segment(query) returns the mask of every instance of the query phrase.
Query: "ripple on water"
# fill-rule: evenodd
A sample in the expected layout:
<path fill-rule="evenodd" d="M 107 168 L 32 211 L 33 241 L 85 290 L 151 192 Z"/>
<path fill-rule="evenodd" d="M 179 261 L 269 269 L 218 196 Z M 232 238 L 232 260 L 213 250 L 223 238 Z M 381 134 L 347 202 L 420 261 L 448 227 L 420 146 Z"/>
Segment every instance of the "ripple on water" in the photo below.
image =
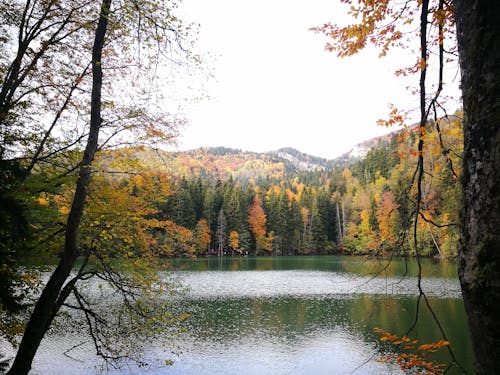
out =
<path fill-rule="evenodd" d="M 409 296 L 418 294 L 417 277 L 369 277 L 343 273 L 316 271 L 292 270 L 290 271 L 245 271 L 233 272 L 217 271 L 207 272 L 187 271 L 178 273 L 182 283 L 190 288 L 189 295 L 193 297 L 268 297 L 288 295 L 293 296 L 323 295 L 327 296 L 338 295 L 376 294 L 405 295 Z M 426 278 L 422 280 L 423 291 L 429 296 L 453 298 L 462 298 L 458 280 L 446 278 Z"/>
<path fill-rule="evenodd" d="M 416 277 L 380 277 L 374 278 L 347 273 L 305 270 L 284 270 L 280 271 L 212 271 L 208 272 L 190 271 L 175 272 L 182 284 L 189 287 L 189 292 L 178 299 L 193 315 L 193 319 L 187 322 L 187 333 L 176 340 L 180 350 L 172 353 L 152 342 L 147 353 L 152 358 L 172 358 L 175 362 L 173 367 L 134 368 L 117 371 L 109 374 L 163 374 L 180 375 L 237 374 L 241 375 L 264 374 L 349 374 L 362 364 L 359 374 L 400 374 L 399 370 L 376 361 L 379 355 L 374 343 L 370 341 L 371 327 L 363 331 L 358 329 L 368 319 L 373 319 L 372 311 L 380 312 L 379 317 L 396 321 L 389 306 L 385 312 L 383 304 L 404 299 L 418 294 Z M 86 374 L 99 373 L 95 369 L 96 359 L 90 346 L 78 348 L 72 352 L 77 362 L 61 354 L 68 348 L 78 343 L 73 337 L 62 335 L 48 337 L 36 363 L 35 373 L 68 374 Z M 461 295 L 457 279 L 426 278 L 422 281 L 424 290 L 430 297 L 459 299 Z"/>

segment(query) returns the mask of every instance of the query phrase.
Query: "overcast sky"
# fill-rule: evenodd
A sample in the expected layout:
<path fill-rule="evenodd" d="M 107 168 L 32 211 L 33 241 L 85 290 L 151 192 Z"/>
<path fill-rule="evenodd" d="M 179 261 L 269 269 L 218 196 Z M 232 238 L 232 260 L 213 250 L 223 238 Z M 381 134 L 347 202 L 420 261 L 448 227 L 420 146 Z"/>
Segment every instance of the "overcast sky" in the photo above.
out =
<path fill-rule="evenodd" d="M 307 30 L 329 21 L 342 23 L 349 19 L 338 0 L 184 0 L 181 14 L 191 21 L 200 23 L 199 49 L 212 55 L 207 62 L 213 69 L 214 77 L 206 86 L 207 97 L 196 103 L 190 103 L 187 109 L 188 125 L 182 132 L 179 149 L 188 149 L 204 146 L 223 146 L 252 151 L 269 151 L 284 147 L 293 147 L 303 152 L 331 159 L 347 151 L 355 144 L 388 131 L 376 125 L 377 120 L 387 115 L 389 102 L 403 108 L 414 109 L 418 107 L 418 99 L 410 95 L 406 87 L 418 81 L 418 77 L 412 77 L 415 82 L 395 77 L 394 70 L 413 63 L 412 57 L 400 52 L 392 53 L 389 57 L 378 59 L 376 51 L 366 51 L 354 57 L 339 59 L 334 53 L 324 52 L 325 37 Z"/>

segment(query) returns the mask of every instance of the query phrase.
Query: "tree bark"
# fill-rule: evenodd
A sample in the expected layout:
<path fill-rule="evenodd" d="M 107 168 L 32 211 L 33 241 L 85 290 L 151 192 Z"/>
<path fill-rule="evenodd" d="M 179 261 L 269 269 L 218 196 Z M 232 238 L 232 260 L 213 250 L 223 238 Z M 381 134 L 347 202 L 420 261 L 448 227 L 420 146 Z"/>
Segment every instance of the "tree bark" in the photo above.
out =
<path fill-rule="evenodd" d="M 461 82 L 464 110 L 463 205 L 461 216 L 461 238 L 459 248 L 459 276 L 476 359 L 476 369 L 478 374 L 491 374 L 498 373 L 498 360 L 500 353 L 500 167 L 500 14 L 497 2 L 489 0 L 454 0 L 455 16 L 462 78 Z"/>
<path fill-rule="evenodd" d="M 91 178 L 91 167 L 98 145 L 98 138 L 101 122 L 101 108 L 102 70 L 101 61 L 111 4 L 111 0 L 103 0 L 101 4 L 101 12 L 95 34 L 95 38 L 92 53 L 92 67 L 93 81 L 91 97 L 91 114 L 89 135 L 84 153 L 71 208 L 66 227 L 64 249 L 59 263 L 42 292 L 31 315 L 12 366 L 8 373 L 9 375 L 18 374 L 26 374 L 30 371 L 34 357 L 43 338 L 63 302 L 59 296 L 65 283 L 73 268 L 78 255 L 78 232 L 81 219 Z"/>

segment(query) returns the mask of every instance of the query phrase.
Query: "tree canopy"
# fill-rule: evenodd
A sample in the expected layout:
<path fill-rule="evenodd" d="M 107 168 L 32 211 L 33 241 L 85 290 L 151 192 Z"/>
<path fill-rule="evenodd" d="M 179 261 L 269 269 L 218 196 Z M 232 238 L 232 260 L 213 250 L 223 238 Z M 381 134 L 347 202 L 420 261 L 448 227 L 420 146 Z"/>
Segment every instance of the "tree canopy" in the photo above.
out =
<path fill-rule="evenodd" d="M 331 38 L 326 48 L 343 57 L 356 53 L 370 43 L 379 48 L 381 57 L 391 48 L 398 46 L 411 47 L 411 40 L 419 41 L 419 50 L 415 54 L 415 65 L 401 68 L 396 74 L 419 74 L 418 87 L 420 107 L 419 136 L 417 151 L 417 167 L 411 184 L 416 183 L 414 232 L 414 247 L 418 252 L 418 221 L 434 223 L 426 216 L 424 198 L 426 182 L 432 175 L 425 165 L 427 154 L 425 148 L 427 131 L 433 117 L 433 124 L 440 133 L 439 113 L 447 114 L 442 98 L 445 86 L 444 65 L 458 53 L 460 58 L 461 79 L 464 113 L 464 146 L 462 188 L 461 229 L 459 274 L 466 308 L 469 318 L 472 340 L 476 356 L 476 368 L 479 374 L 496 372 L 495 356 L 490 350 L 498 348 L 499 326 L 493 317 L 498 315 L 499 299 L 497 284 L 499 279 L 498 264 L 498 230 L 492 228 L 498 223 L 498 209 L 494 215 L 478 213 L 490 211 L 498 203 L 498 190 L 490 188 L 498 185 L 498 174 L 491 169 L 498 160 L 498 99 L 499 82 L 498 77 L 498 64 L 499 24 L 495 21 L 499 11 L 487 0 L 464 1 L 428 0 L 395 2 L 388 0 L 381 1 L 363 0 L 356 2 L 349 0 L 340 1 L 350 6 L 350 13 L 354 18 L 354 23 L 346 26 L 327 24 L 314 29 Z M 399 110 L 393 108 L 390 118 L 382 123 L 391 125 L 405 122 Z M 441 142 L 442 153 L 447 158 L 451 151 L 447 143 Z M 437 76 L 432 86 L 428 80 L 433 66 Z M 455 165 L 450 157 L 448 164 L 452 175 L 456 177 Z"/>
<path fill-rule="evenodd" d="M 92 277 L 99 278 L 120 295 L 128 317 L 139 325 L 152 324 L 151 315 L 143 306 L 160 308 L 154 324 L 167 323 L 166 314 L 171 314 L 167 304 L 151 296 L 167 290 L 175 292 L 175 285 L 155 277 L 154 267 L 161 253 L 172 248 L 151 240 L 151 233 L 161 231 L 170 233 L 172 238 L 182 237 L 184 230 L 154 218 L 155 211 L 136 190 L 134 200 L 123 198 L 121 194 L 130 197 L 127 183 L 117 186 L 115 182 L 100 178 L 105 171 L 96 171 L 93 161 L 100 150 L 126 143 L 153 145 L 168 142 L 178 133 L 176 119 L 164 109 L 161 92 L 157 83 L 158 68 L 167 64 L 199 63 L 189 49 L 189 27 L 173 15 L 176 4 L 153 1 L 7 1 L 1 5 L 2 35 L 0 110 L 0 155 L 2 178 L 1 198 L 2 202 L 2 245 L 0 256 L 3 263 L 1 277 L 7 281 L 2 291 L 1 316 L 20 307 L 15 289 L 30 280 L 29 274 L 18 276 L 19 258 L 32 252 L 48 257 L 59 253 L 58 264 L 36 301 L 12 366 L 8 373 L 27 373 L 40 342 L 61 309 L 77 310 L 88 324 L 88 334 L 98 354 L 107 361 L 119 361 L 124 355 L 104 328 L 112 315 L 102 315 L 82 292 L 79 283 Z M 133 260 L 132 246 L 146 245 L 142 250 L 150 250 L 149 255 Z M 105 216 L 100 207 L 121 209 L 121 215 Z M 116 252 L 113 245 L 122 244 L 124 252 Z M 5 329 L 3 333 L 14 335 L 19 331 Z M 141 177 L 137 176 L 133 183 L 140 185 Z M 78 257 L 83 262 L 75 269 Z M 31 248 L 29 240 L 38 245 Z"/>

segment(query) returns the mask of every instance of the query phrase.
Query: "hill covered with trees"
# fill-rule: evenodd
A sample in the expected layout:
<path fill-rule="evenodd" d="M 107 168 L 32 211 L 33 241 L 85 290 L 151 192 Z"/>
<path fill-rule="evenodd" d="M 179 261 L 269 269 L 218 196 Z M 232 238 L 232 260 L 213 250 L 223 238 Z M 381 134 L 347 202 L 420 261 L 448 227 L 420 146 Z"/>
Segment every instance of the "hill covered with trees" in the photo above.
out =
<path fill-rule="evenodd" d="M 115 158 L 135 160 L 143 167 L 168 173 L 174 177 L 192 178 L 196 177 L 218 179 L 226 179 L 230 177 L 243 181 L 265 177 L 281 177 L 307 171 L 322 171 L 332 169 L 346 162 L 341 160 L 330 160 L 306 154 L 292 148 L 284 148 L 274 151 L 261 153 L 246 151 L 224 147 L 205 147 L 187 151 L 171 152 L 143 147 L 130 147 L 106 153 L 105 159 L 108 161 L 107 166 L 113 168 L 112 163 Z"/>
<path fill-rule="evenodd" d="M 154 204 L 156 218 L 183 230 L 182 241 L 176 241 L 164 230 L 158 230 L 153 237 L 160 243 L 169 243 L 168 255 L 237 254 L 263 254 L 286 255 L 325 254 L 341 252 L 361 254 L 387 254 L 395 250 L 398 254 L 411 254 L 415 251 L 410 245 L 413 232 L 414 208 L 411 198 L 415 175 L 417 135 L 409 128 L 365 143 L 365 156 L 357 159 L 348 155 L 336 160 L 327 160 L 307 155 L 293 149 L 283 149 L 273 152 L 257 153 L 225 148 L 208 148 L 172 153 L 144 148 L 132 148 L 110 151 L 102 155 L 99 164 L 103 181 L 127 187 L 135 196 L 143 189 L 159 189 L 151 180 L 162 174 L 163 193 L 157 192 Z M 434 125 L 434 129 L 426 135 L 428 178 L 424 188 L 423 206 L 417 232 L 421 239 L 419 243 L 423 254 L 448 257 L 456 254 L 458 203 L 459 199 L 458 177 L 460 173 L 458 169 L 462 143 L 459 116 L 453 121 L 443 121 Z"/>

